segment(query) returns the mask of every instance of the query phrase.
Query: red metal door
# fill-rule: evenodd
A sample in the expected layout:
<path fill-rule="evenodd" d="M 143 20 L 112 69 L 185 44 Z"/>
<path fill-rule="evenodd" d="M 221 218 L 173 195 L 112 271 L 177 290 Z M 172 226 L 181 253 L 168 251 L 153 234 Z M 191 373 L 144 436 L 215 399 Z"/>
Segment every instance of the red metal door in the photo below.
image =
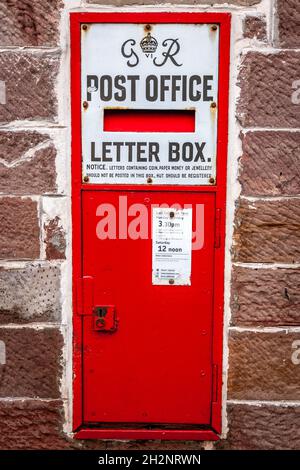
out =
<path fill-rule="evenodd" d="M 90 310 L 83 318 L 83 416 L 85 424 L 106 423 L 131 423 L 190 424 L 209 425 L 211 421 L 211 412 L 213 397 L 212 333 L 213 323 L 213 279 L 215 228 L 215 197 L 213 193 L 150 191 L 145 192 L 125 191 L 84 191 L 82 210 L 83 250 L 82 254 L 83 276 L 91 276 L 93 280 L 93 306 L 113 305 L 120 323 L 114 333 L 96 332 L 93 327 L 94 319 Z M 192 265 L 191 286 L 166 286 L 152 285 L 152 245 L 151 236 L 147 239 L 119 238 L 119 196 L 126 197 L 127 207 L 137 203 L 145 204 L 148 209 L 148 226 L 151 235 L 151 204 L 192 205 L 194 231 L 196 223 L 196 205 L 204 205 L 204 221 L 198 229 L 204 231 L 204 243 L 201 249 L 192 251 Z M 104 203 L 116 209 L 116 239 L 98 240 L 96 229 L 99 218 L 97 208 Z"/>

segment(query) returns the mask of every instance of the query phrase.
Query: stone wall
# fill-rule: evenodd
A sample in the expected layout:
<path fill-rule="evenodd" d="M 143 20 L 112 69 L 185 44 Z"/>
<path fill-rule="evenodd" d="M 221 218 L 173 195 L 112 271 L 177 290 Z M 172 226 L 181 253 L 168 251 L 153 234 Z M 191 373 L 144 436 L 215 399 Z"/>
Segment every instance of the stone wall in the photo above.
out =
<path fill-rule="evenodd" d="M 0 7 L 0 345 L 0 449 L 44 449 L 67 448 L 130 449 L 223 448 L 230 449 L 296 449 L 300 438 L 300 312 L 300 172 L 299 167 L 300 123 L 300 0 L 174 0 L 170 2 L 151 0 L 2 0 Z M 69 11 L 144 9 L 152 6 L 158 10 L 201 11 L 228 11 L 232 13 L 232 35 L 228 185 L 228 205 L 225 303 L 223 437 L 217 444 L 184 442 L 78 442 L 72 439 L 71 426 L 72 395 L 71 330 L 71 257 L 70 168 Z"/>

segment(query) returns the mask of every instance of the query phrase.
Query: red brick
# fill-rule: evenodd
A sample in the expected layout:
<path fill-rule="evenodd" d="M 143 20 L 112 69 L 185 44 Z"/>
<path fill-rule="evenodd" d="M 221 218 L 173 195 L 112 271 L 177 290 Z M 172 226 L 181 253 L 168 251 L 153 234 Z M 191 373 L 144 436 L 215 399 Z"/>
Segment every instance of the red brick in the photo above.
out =
<path fill-rule="evenodd" d="M 262 41 L 266 41 L 267 39 L 267 29 L 266 22 L 264 17 L 252 16 L 251 17 L 250 15 L 245 17 L 243 27 L 244 25 L 244 36 L 247 38 L 252 39 L 256 39 Z"/>
<path fill-rule="evenodd" d="M 300 333 L 294 333 L 277 332 L 271 333 L 262 333 L 245 331 L 243 332 L 231 331 L 229 339 L 229 362 L 228 395 L 230 399 L 251 400 L 300 400 L 300 390 L 299 386 L 300 376 L 300 366 L 292 362 L 292 356 L 295 351 L 293 348 L 293 343 L 300 340 Z"/>
<path fill-rule="evenodd" d="M 300 437 L 300 407 L 291 407 L 259 405 L 258 406 L 240 405 L 228 405 L 228 419 L 229 433 L 226 441 L 220 441 L 219 446 L 227 449 L 244 450 L 298 450 Z"/>
<path fill-rule="evenodd" d="M 243 153 L 240 162 L 240 171 L 239 178 L 242 188 L 242 193 L 247 196 L 266 195 L 274 196 L 287 195 L 296 195 L 300 193 L 300 177 L 299 160 L 300 132 L 267 132 L 248 132 L 243 137 Z"/>
<path fill-rule="evenodd" d="M 2 131 L 0 134 L 0 158 L 4 163 L 0 163 L 0 180 L 1 192 L 5 194 L 39 194 L 56 192 L 56 171 L 55 166 L 56 150 L 49 136 L 35 132 L 10 132 Z"/>
<path fill-rule="evenodd" d="M 232 278 L 231 298 L 232 324 L 239 326 L 271 326 L 300 325 L 300 269 L 253 269 L 241 267 L 234 267 Z"/>
<path fill-rule="evenodd" d="M 0 340 L 5 343 L 6 351 L 6 365 L 0 365 L 0 397 L 28 397 L 51 398 L 60 398 L 59 384 L 61 375 L 61 358 L 63 341 L 59 330 L 55 328 L 37 329 L 22 327 L 24 328 L 0 328 Z"/>
<path fill-rule="evenodd" d="M 278 44 L 283 47 L 288 48 L 300 48 L 300 4 L 299 0 L 278 0 L 276 5 L 277 9 L 278 25 Z"/>
<path fill-rule="evenodd" d="M 31 265 L 29 264 L 23 269 L 0 268 L 0 324 L 14 323 L 43 322 L 59 321 L 61 314 L 60 283 L 60 269 L 56 266 L 49 266 Z"/>
<path fill-rule="evenodd" d="M 291 128 L 299 126 L 300 118 L 300 106 L 292 103 L 292 95 L 294 92 L 293 83 L 299 79 L 300 73 L 300 52 L 292 51 L 285 51 L 279 53 L 267 54 L 256 52 L 249 52 L 243 57 L 239 78 L 239 85 L 241 88 L 241 93 L 238 105 L 237 116 L 242 126 L 247 127 L 280 127 Z"/>
<path fill-rule="evenodd" d="M 269 263 L 273 262 L 294 263 L 300 262 L 300 198 L 277 201 L 262 201 L 250 202 L 246 200 L 240 200 L 236 213 L 234 236 L 233 256 L 235 261 L 246 262 L 262 262 Z"/>
<path fill-rule="evenodd" d="M 63 4 L 61 0 L 2 0 L 0 6 L 0 19 L 1 23 L 0 40 L 0 45 L 5 46 L 54 46 L 59 44 L 59 29 L 60 9 Z"/>
<path fill-rule="evenodd" d="M 5 259 L 34 259 L 39 257 L 40 251 L 39 230 L 37 208 L 37 203 L 29 198 L 25 199 L 5 197 L 0 197 L 0 224 L 1 228 L 0 235 L 0 258 Z"/>
<path fill-rule="evenodd" d="M 58 72 L 59 58 L 57 54 L 44 53 L 34 54 L 26 52 L 17 52 L 8 51 L 0 53 L 0 81 L 4 81 L 6 85 L 6 104 L 0 104 L 1 123 L 16 120 L 43 120 L 54 121 L 57 113 L 57 106 L 55 90 L 55 80 Z"/>

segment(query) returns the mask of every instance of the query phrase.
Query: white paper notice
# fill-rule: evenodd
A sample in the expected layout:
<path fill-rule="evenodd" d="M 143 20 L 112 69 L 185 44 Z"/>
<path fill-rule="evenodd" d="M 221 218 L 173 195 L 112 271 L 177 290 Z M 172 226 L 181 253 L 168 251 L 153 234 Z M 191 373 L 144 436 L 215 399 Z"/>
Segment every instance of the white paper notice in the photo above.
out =
<path fill-rule="evenodd" d="M 180 210 L 170 208 L 153 208 L 152 217 L 152 285 L 191 285 L 191 262 L 192 240 L 192 208 Z"/>

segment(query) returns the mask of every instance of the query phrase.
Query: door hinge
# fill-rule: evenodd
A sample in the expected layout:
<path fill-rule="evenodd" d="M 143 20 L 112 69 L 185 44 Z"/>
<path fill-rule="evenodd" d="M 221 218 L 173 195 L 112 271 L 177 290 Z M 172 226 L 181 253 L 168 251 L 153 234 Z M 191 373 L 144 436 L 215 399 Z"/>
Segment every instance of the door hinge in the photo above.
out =
<path fill-rule="evenodd" d="M 218 401 L 218 366 L 217 364 L 213 364 L 212 377 L 212 402 L 215 403 Z"/>
<path fill-rule="evenodd" d="M 94 306 L 94 278 L 90 276 L 85 276 L 77 280 L 77 315 L 92 315 Z"/>
<path fill-rule="evenodd" d="M 216 213 L 215 232 L 215 248 L 220 248 L 220 244 L 221 232 L 220 234 L 221 228 L 221 209 L 217 208 L 219 209 L 216 209 Z"/>

